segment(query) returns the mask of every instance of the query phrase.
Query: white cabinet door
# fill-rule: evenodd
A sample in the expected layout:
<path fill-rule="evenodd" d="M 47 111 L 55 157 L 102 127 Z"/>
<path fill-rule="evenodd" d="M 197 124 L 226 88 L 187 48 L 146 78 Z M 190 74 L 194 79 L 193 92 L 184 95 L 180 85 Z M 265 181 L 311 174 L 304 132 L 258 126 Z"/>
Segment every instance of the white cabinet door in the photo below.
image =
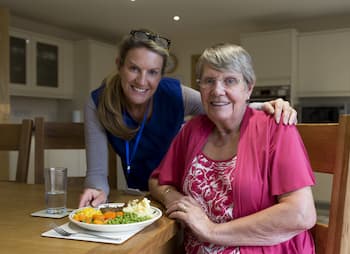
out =
<path fill-rule="evenodd" d="M 301 34 L 299 37 L 299 62 L 298 66 L 299 82 L 299 86 L 298 93 L 299 97 L 339 96 L 350 96 L 350 30 L 335 30 L 333 31 L 327 31 Z"/>
<path fill-rule="evenodd" d="M 75 84 L 74 91 L 75 105 L 77 109 L 82 109 L 87 97 L 92 90 L 100 86 L 104 78 L 106 78 L 115 68 L 116 46 L 93 40 L 82 40 L 75 42 L 74 47 L 75 58 L 74 62 L 75 70 Z"/>
<path fill-rule="evenodd" d="M 56 98 L 72 98 L 73 74 L 73 44 L 68 41 L 31 32 L 12 28 L 10 32 L 10 94 L 15 95 L 35 97 Z"/>
<path fill-rule="evenodd" d="M 297 44 L 296 42 L 297 34 L 296 30 L 292 29 L 285 30 L 274 31 L 244 34 L 241 35 L 241 44 L 248 52 L 252 57 L 257 79 L 256 86 L 286 85 L 288 85 L 292 83 L 295 76 L 296 62 L 296 58 L 297 54 L 296 50 Z"/>
<path fill-rule="evenodd" d="M 117 51 L 116 53 L 116 46 L 100 42 L 94 41 L 90 41 L 90 67 L 91 71 L 90 84 L 90 90 L 94 89 L 100 86 L 102 80 L 113 71 L 116 67 L 115 63 Z"/>

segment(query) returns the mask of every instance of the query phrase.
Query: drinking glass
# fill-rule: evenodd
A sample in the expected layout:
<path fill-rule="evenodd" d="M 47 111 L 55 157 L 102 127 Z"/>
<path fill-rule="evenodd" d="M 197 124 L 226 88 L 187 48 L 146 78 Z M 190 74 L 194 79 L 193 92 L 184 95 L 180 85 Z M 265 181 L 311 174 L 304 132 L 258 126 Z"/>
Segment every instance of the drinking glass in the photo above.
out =
<path fill-rule="evenodd" d="M 45 189 L 45 199 L 46 209 L 47 213 L 52 214 L 60 214 L 66 212 L 67 188 L 67 168 L 61 167 L 51 167 L 44 169 Z"/>

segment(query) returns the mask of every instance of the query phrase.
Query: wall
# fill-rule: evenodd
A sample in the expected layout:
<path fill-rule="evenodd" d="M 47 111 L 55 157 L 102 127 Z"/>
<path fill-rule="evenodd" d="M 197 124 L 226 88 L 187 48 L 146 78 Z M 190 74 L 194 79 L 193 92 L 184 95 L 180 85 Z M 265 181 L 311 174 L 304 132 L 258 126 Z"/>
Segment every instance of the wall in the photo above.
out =
<path fill-rule="evenodd" d="M 15 96 L 11 96 L 10 102 L 11 104 L 11 113 L 10 122 L 20 122 L 24 118 L 29 118 L 33 119 L 36 117 L 41 116 L 50 121 L 55 121 L 59 119 L 66 120 L 64 119 L 69 117 L 64 117 L 59 114 L 59 100 L 53 99 L 37 98 L 23 97 Z"/>
<path fill-rule="evenodd" d="M 196 54 L 200 54 L 203 49 L 217 42 L 222 42 L 226 41 L 234 43 L 239 43 L 239 34 L 249 32 L 257 32 L 290 28 L 294 28 L 301 32 L 306 32 L 344 28 L 350 28 L 350 16 L 344 16 L 335 16 L 330 17 L 328 16 L 317 18 L 311 18 L 295 21 L 296 20 L 274 21 L 273 19 L 267 22 L 256 21 L 255 23 L 246 23 L 230 28 L 203 28 L 204 31 L 197 31 L 192 34 L 185 34 L 184 36 L 180 37 L 171 38 L 173 42 L 171 50 L 178 56 L 179 62 L 178 68 L 172 76 L 180 78 L 183 83 L 187 85 L 191 83 L 191 55 Z"/>
<path fill-rule="evenodd" d="M 9 10 L 2 8 L 0 8 L 0 123 L 8 120 L 9 112 L 9 91 L 8 87 L 9 79 L 9 45 L 8 26 L 9 22 Z M 0 151 L 0 179 L 8 179 L 8 152 Z"/>
<path fill-rule="evenodd" d="M 296 21 L 288 20 L 276 22 L 272 20 L 268 22 L 245 23 L 237 26 L 228 28 L 226 27 L 204 28 L 204 31 L 195 31 L 191 34 L 184 34 L 180 36 L 169 36 L 172 41 L 171 51 L 178 57 L 178 67 L 176 71 L 168 76 L 170 76 L 179 78 L 184 84 L 190 86 L 191 82 L 191 56 L 195 54 L 200 54 L 204 48 L 216 43 L 225 41 L 235 43 L 239 43 L 239 34 L 243 32 L 248 32 L 273 30 L 277 30 L 287 28 L 295 28 L 300 32 L 305 32 L 350 27 L 350 17 L 346 16 L 326 17 L 300 20 Z M 11 17 L 11 25 L 21 28 L 32 30 L 36 32 L 62 37 L 63 39 L 76 40 L 86 39 L 90 37 L 85 35 L 67 30 L 38 23 L 18 17 Z M 106 42 L 114 45 L 117 40 Z M 99 38 L 95 38 L 93 39 L 100 40 Z"/>
<path fill-rule="evenodd" d="M 75 41 L 74 46 L 75 50 L 74 55 L 75 77 L 74 78 L 75 85 L 74 92 L 74 108 L 83 110 L 87 98 L 92 90 L 96 89 L 101 83 L 103 79 L 115 70 L 116 48 L 115 44 L 107 44 L 99 41 L 88 39 Z"/>
<path fill-rule="evenodd" d="M 311 18 L 307 18 L 298 20 L 288 20 L 276 22 L 272 20 L 268 22 L 259 22 L 259 30 L 275 30 L 287 28 L 296 28 L 300 32 L 309 32 L 325 30 L 329 30 L 343 28 L 350 28 L 350 15 L 338 15 L 336 16 L 327 16 Z"/>
<path fill-rule="evenodd" d="M 202 51 L 207 47 L 217 43 L 224 42 L 239 43 L 239 36 L 242 31 L 255 31 L 257 27 L 251 24 L 244 24 L 237 28 L 218 28 L 209 30 L 209 28 L 205 33 L 197 32 L 191 35 L 185 35 L 182 37 L 171 37 L 172 43 L 170 51 L 176 55 L 178 59 L 178 67 L 175 72 L 168 76 L 176 77 L 180 79 L 182 83 L 188 86 L 191 86 L 191 56 L 201 54 Z"/>
<path fill-rule="evenodd" d="M 5 120 L 8 116 L 9 92 L 9 33 L 8 29 L 9 21 L 9 10 L 2 8 L 0 8 L 0 121 Z"/>

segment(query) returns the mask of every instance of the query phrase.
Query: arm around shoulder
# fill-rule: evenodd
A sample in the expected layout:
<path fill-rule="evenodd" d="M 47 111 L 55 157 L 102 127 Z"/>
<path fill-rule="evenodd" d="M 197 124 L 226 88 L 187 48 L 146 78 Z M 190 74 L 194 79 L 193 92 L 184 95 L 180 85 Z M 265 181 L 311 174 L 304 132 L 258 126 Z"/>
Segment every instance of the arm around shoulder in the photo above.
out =
<path fill-rule="evenodd" d="M 183 98 L 184 108 L 184 112 L 185 116 L 191 116 L 195 115 L 204 114 L 205 112 L 203 108 L 200 96 L 200 93 L 196 90 L 186 86 L 182 85 L 181 84 Z"/>

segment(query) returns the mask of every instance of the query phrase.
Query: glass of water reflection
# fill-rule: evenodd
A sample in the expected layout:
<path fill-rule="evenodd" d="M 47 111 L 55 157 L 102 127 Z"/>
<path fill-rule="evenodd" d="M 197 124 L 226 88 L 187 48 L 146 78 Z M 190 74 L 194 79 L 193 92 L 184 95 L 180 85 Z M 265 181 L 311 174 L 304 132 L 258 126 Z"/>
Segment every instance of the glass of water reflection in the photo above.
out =
<path fill-rule="evenodd" d="M 44 169 L 45 189 L 45 199 L 46 209 L 47 213 L 52 214 L 58 214 L 66 212 L 67 188 L 67 168 L 61 167 L 53 167 Z"/>

